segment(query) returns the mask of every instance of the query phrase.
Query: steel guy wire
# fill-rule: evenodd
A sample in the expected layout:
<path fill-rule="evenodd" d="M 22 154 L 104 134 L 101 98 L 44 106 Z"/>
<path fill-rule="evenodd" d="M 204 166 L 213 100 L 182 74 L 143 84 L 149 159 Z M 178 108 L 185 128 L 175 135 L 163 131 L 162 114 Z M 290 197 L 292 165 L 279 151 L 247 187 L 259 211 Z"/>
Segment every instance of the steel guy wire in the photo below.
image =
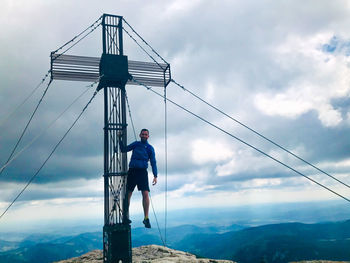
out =
<path fill-rule="evenodd" d="M 51 70 L 48 70 L 48 71 L 41 81 L 40 82 L 31 92 L 20 104 L 19 106 L 18 106 L 10 113 L 0 122 L 0 127 L 17 111 L 20 107 L 26 103 L 33 94 L 37 91 L 40 86 L 44 83 L 51 72 Z"/>
<path fill-rule="evenodd" d="M 349 188 L 350 188 L 350 186 L 347 184 L 343 182 L 321 169 L 316 166 L 308 161 L 298 156 L 289 150 L 277 143 L 268 138 L 255 130 L 246 125 L 245 124 L 229 115 L 218 108 L 214 106 L 189 90 L 175 81 L 174 79 L 169 80 L 185 91 L 189 93 L 196 98 L 204 103 L 217 111 L 247 129 L 252 132 L 279 148 L 283 150 L 294 157 L 307 164 L 315 169 L 320 172 L 328 176 L 338 182 Z"/>
<path fill-rule="evenodd" d="M 60 57 L 60 56 L 64 54 L 75 46 L 81 41 L 84 39 L 90 34 L 99 26 L 100 26 L 101 23 L 97 25 L 93 28 L 92 28 L 90 32 L 89 32 L 84 36 L 76 42 L 71 46 L 61 53 L 56 57 L 53 59 L 55 60 Z"/>
<path fill-rule="evenodd" d="M 258 132 L 239 121 L 206 101 L 195 94 L 178 83 L 173 79 L 171 79 L 172 82 L 198 99 L 227 117 L 246 128 L 274 145 L 285 151 L 301 161 L 309 165 L 318 171 L 328 176 L 338 182 L 349 188 L 350 188 L 350 186 L 333 176 L 304 159 L 298 156 L 284 147 L 276 143 L 270 139 Z M 150 47 L 153 52 L 167 64 L 168 64 L 144 39 L 137 33 L 125 19 L 123 19 L 124 21 L 139 38 L 149 47 Z M 123 28 L 125 31 L 139 46 L 141 48 L 162 68 L 148 52 L 144 50 L 144 48 L 139 44 L 135 38 L 134 38 Z"/>
<path fill-rule="evenodd" d="M 73 42 L 79 37 L 91 28 L 92 28 L 96 25 L 95 24 L 99 22 L 99 20 L 101 20 L 103 16 L 100 16 L 94 23 L 80 33 L 74 37 L 69 41 L 67 42 L 63 45 L 51 53 L 53 53 L 54 54 L 58 52 L 58 51 L 62 49 L 69 44 Z M 97 26 L 98 26 L 102 23 L 100 22 Z M 65 50 L 64 54 L 66 52 Z"/>
<path fill-rule="evenodd" d="M 18 199 L 22 194 L 28 187 L 36 177 L 42 169 L 64 139 L 80 118 L 89 105 L 95 97 L 97 93 L 97 90 L 96 90 L 93 95 L 90 99 L 89 101 L 75 120 L 66 132 L 55 146 L 49 155 L 37 171 L 30 179 L 25 186 L 19 193 L 15 198 L 0 216 L 0 219 L 4 216 L 11 207 Z"/>
<path fill-rule="evenodd" d="M 130 105 L 129 104 L 128 97 L 126 91 L 125 92 L 126 102 L 127 104 L 129 115 L 132 126 L 133 131 L 135 139 L 136 141 L 137 139 L 137 137 L 134 124 L 133 119 L 131 113 Z"/>
<path fill-rule="evenodd" d="M 167 99 L 167 93 L 166 86 L 164 86 L 164 137 L 165 149 L 164 147 L 165 153 L 165 223 L 164 232 L 165 230 L 164 239 L 166 245 L 167 237 L 167 198 L 168 188 L 167 190 L 168 182 L 168 148 L 167 144 L 168 140 L 167 135 L 167 120 L 168 122 L 167 115 L 167 102 L 166 97 Z"/>
<path fill-rule="evenodd" d="M 77 97 L 65 108 L 63 112 L 58 115 L 55 120 L 54 120 L 44 129 L 36 136 L 25 146 L 19 151 L 7 162 L 0 168 L 0 172 L 1 171 L 7 167 L 10 163 L 16 159 L 27 149 L 38 139 L 45 133 L 46 133 L 48 129 L 66 113 L 78 100 L 92 88 L 91 84 L 90 86 L 86 86 L 89 87 L 85 90 Z"/>
<path fill-rule="evenodd" d="M 154 216 L 156 220 L 157 225 L 160 237 L 161 240 L 164 246 L 166 246 L 166 243 L 163 238 L 161 233 L 157 217 L 154 207 L 151 197 L 151 195 L 149 191 L 150 202 L 151 200 L 151 205 L 153 212 Z M 126 99 L 129 112 L 129 116 L 131 121 L 134 134 L 135 138 L 136 141 L 137 139 L 137 138 L 133 122 L 133 120 L 129 104 L 127 95 L 126 94 Z"/>
<path fill-rule="evenodd" d="M 166 244 L 162 236 L 160 229 L 159 224 L 154 208 L 153 203 L 150 192 L 149 191 L 150 202 L 151 200 L 151 205 L 155 218 L 157 226 L 159 233 L 159 235 L 164 247 L 166 247 Z"/>
<path fill-rule="evenodd" d="M 165 70 L 156 60 L 153 56 L 148 53 L 138 42 L 123 26 L 123 29 L 132 40 L 147 54 L 162 70 Z M 167 61 L 166 63 L 168 64 Z"/>
<path fill-rule="evenodd" d="M 342 195 L 327 187 L 313 179 L 295 169 L 279 160 L 265 152 L 252 145 L 236 136 L 202 117 L 197 114 L 196 114 L 175 102 L 168 98 L 165 99 L 170 102 L 174 105 L 178 107 L 206 123 L 215 128 L 235 139 L 249 147 L 253 149 L 275 161 L 285 167 L 302 176 L 320 186 L 338 196 L 349 202 L 350 202 L 350 199 L 349 199 Z M 150 87 L 140 82 L 133 78 L 131 80 L 138 84 L 145 87 L 146 89 L 151 91 L 157 95 L 163 98 L 165 97 L 161 94 L 155 91 Z"/>
<path fill-rule="evenodd" d="M 155 51 L 152 46 L 147 43 L 134 29 L 123 17 L 123 20 L 130 28 L 147 46 L 153 51 L 151 52 L 154 52 L 164 63 L 169 64 L 166 60 Z M 124 27 L 123 29 L 125 30 Z"/>
<path fill-rule="evenodd" d="M 51 78 L 43 94 L 33 112 L 30 118 L 22 132 L 10 155 L 5 163 L 6 165 L 12 157 L 14 153 L 22 139 L 26 131 L 34 116 L 41 103 L 47 92 L 52 82 L 52 80 Z M 0 172 L 0 177 L 3 172 L 5 168 L 2 168 Z"/>

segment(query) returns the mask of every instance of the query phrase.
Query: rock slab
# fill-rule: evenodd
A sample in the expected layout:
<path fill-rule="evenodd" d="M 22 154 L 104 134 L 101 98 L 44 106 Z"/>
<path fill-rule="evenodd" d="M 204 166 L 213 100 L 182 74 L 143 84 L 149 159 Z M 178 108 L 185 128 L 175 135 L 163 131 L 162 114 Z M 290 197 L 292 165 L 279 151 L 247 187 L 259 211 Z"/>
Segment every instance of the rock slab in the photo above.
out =
<path fill-rule="evenodd" d="M 350 261 L 335 261 L 319 260 L 309 260 L 311 261 L 307 261 L 289 262 L 292 263 L 350 263 Z"/>
<path fill-rule="evenodd" d="M 146 246 L 142 246 L 137 248 L 132 249 L 134 263 L 235 263 L 234 261 L 226 260 L 218 260 L 210 259 L 198 258 L 194 255 L 186 252 L 176 250 L 161 246 L 155 245 L 150 245 Z M 103 259 L 102 250 L 94 250 L 79 257 L 73 258 L 66 260 L 55 262 L 58 263 L 103 263 Z"/>

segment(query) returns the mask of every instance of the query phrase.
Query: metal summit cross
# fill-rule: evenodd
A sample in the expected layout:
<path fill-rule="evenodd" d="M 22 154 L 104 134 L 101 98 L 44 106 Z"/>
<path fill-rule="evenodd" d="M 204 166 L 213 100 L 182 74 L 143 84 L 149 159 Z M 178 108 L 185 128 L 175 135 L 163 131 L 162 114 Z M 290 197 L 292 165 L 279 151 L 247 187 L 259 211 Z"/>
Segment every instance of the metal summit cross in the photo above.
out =
<path fill-rule="evenodd" d="M 61 80 L 99 82 L 97 90 L 103 89 L 104 93 L 104 216 L 103 239 L 103 263 L 132 262 L 131 235 L 131 229 L 128 212 L 128 203 L 126 187 L 127 173 L 127 154 L 120 151 L 119 144 L 126 145 L 127 141 L 126 102 L 126 84 L 137 85 L 141 83 L 148 86 L 166 87 L 170 81 L 170 64 L 134 61 L 129 61 L 123 52 L 123 17 L 109 14 L 102 14 L 102 38 L 103 50 L 101 58 L 70 55 L 51 53 L 51 79 Z"/>

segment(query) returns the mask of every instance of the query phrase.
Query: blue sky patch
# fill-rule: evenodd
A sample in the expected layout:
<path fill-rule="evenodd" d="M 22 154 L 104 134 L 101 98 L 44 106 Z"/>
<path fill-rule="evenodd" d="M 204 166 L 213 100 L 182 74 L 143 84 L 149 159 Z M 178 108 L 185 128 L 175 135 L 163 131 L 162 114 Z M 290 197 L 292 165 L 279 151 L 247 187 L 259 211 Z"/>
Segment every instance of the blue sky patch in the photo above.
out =
<path fill-rule="evenodd" d="M 334 35 L 330 40 L 329 43 L 323 44 L 322 47 L 322 51 L 326 53 L 333 53 L 331 54 L 337 53 L 341 53 L 345 55 L 346 56 L 350 56 L 350 41 L 347 41 L 342 39 L 337 36 Z"/>

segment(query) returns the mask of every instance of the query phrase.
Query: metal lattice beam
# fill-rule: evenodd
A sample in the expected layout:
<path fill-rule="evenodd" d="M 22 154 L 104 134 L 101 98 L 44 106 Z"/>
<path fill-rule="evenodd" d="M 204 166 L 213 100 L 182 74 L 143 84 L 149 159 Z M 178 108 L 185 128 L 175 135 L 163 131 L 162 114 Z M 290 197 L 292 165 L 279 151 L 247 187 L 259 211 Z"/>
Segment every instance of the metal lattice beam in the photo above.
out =
<path fill-rule="evenodd" d="M 83 81 L 91 82 L 98 81 L 100 77 L 99 69 L 100 63 L 100 58 L 60 54 L 51 54 L 51 68 L 52 78 L 58 80 Z M 148 86 L 159 87 L 165 87 L 170 81 L 170 65 L 163 63 L 145 62 L 128 60 L 128 72 L 134 77 L 136 81 L 143 83 Z M 133 85 L 138 85 L 134 82 L 129 80 L 126 84 Z"/>

